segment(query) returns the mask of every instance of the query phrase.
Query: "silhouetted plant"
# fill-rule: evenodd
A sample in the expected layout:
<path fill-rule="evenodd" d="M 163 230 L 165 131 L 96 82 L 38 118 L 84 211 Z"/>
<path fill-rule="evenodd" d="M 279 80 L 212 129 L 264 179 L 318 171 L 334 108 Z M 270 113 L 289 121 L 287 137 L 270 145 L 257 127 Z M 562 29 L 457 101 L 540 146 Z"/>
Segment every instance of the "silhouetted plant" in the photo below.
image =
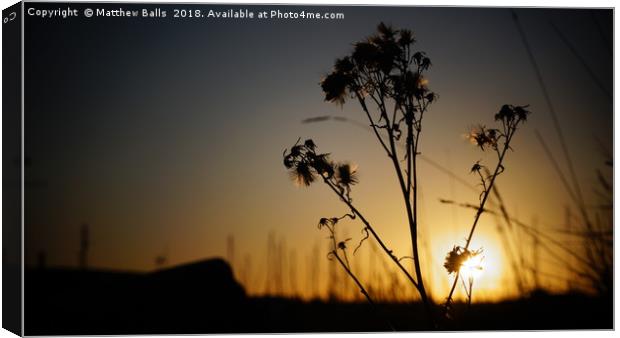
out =
<path fill-rule="evenodd" d="M 357 99 L 367 117 L 377 139 L 390 159 L 396 172 L 407 213 L 412 244 L 416 280 L 415 284 L 424 303 L 428 305 L 430 301 L 427 297 L 420 267 L 417 239 L 417 157 L 419 153 L 419 139 L 422 129 L 423 115 L 438 96 L 427 88 L 428 82 L 423 74 L 431 67 L 431 61 L 424 52 L 412 50 L 415 40 L 412 32 L 408 30 L 395 30 L 382 23 L 377 27 L 378 32 L 364 41 L 356 43 L 351 55 L 337 60 L 333 70 L 321 83 L 326 100 L 343 104 L 347 98 Z M 406 149 L 402 158 L 405 163 L 403 167 L 396 145 L 403 135 L 405 137 Z"/>
<path fill-rule="evenodd" d="M 348 258 L 347 251 L 348 248 L 346 243 L 352 238 L 339 241 L 336 236 L 336 226 L 339 221 L 347 217 L 353 217 L 352 215 L 346 214 L 341 217 L 325 218 L 321 218 L 318 224 L 318 229 L 327 229 L 329 233 L 329 238 L 332 244 L 330 252 L 328 254 L 328 259 L 334 259 L 338 262 L 357 285 L 362 293 L 370 303 L 374 305 L 374 301 L 356 276 L 352 271 L 350 263 Z M 340 250 L 343 254 L 338 254 Z"/>
<path fill-rule="evenodd" d="M 497 162 L 494 170 L 492 174 L 488 174 L 487 168 L 478 161 L 471 167 L 471 173 L 475 173 L 479 177 L 481 185 L 483 189 L 479 196 L 479 205 L 471 228 L 464 247 L 456 246 L 447 254 L 444 266 L 449 274 L 455 273 L 455 278 L 446 301 L 445 306 L 446 314 L 449 314 L 453 295 L 464 263 L 469 259 L 481 253 L 481 249 L 473 251 L 469 248 L 480 217 L 485 210 L 485 205 L 489 196 L 493 189 L 496 178 L 506 170 L 503 165 L 504 159 L 508 150 L 511 149 L 510 144 L 520 124 L 525 123 L 530 112 L 526 108 L 529 106 L 521 106 L 503 105 L 500 110 L 495 116 L 495 121 L 501 125 L 499 129 L 491 129 L 481 125 L 473 130 L 470 135 L 471 142 L 479 147 L 483 151 L 490 149 L 496 153 L 497 157 Z M 465 291 L 468 298 L 468 302 L 471 302 L 473 283 L 473 279 L 469 279 L 469 288 L 464 284 Z"/>
<path fill-rule="evenodd" d="M 449 274 L 455 273 L 455 280 L 458 280 L 459 276 L 460 276 L 467 299 L 468 305 L 471 305 L 473 290 L 474 276 L 472 275 L 467 276 L 467 283 L 465 280 L 461 271 L 464 267 L 472 271 L 477 270 L 482 270 L 480 263 L 467 263 L 469 262 L 473 262 L 475 258 L 480 256 L 482 252 L 482 249 L 476 250 L 471 250 L 458 246 L 454 246 L 452 250 L 446 255 L 444 266 Z"/>
<path fill-rule="evenodd" d="M 284 152 L 284 165 L 290 171 L 291 177 L 299 186 L 308 186 L 320 180 L 329 187 L 351 211 L 343 217 L 360 220 L 364 225 L 362 232 L 364 236 L 355 249 L 354 254 L 364 241 L 372 236 L 383 250 L 404 274 L 417 291 L 427 311 L 431 324 L 435 327 L 434 306 L 425 289 L 418 247 L 418 189 L 417 160 L 420 155 L 420 140 L 423 119 L 431 104 L 436 101 L 437 95 L 429 90 L 424 73 L 431 67 L 431 62 L 424 52 L 412 50 L 416 40 L 411 31 L 394 29 L 382 23 L 377 27 L 377 33 L 355 44 L 351 54 L 336 60 L 333 70 L 320 82 L 326 100 L 341 105 L 350 99 L 356 100 L 361 107 L 377 140 L 390 161 L 396 174 L 407 216 L 412 246 L 412 255 L 399 258 L 384 243 L 371 224 L 353 204 L 352 188 L 358 181 L 355 168 L 345 163 L 337 164 L 331 161 L 328 153 L 319 153 L 313 140 L 297 141 L 290 150 Z M 527 119 L 526 107 L 505 105 L 495 117 L 501 124 L 501 129 L 488 129 L 482 126 L 472 134 L 472 140 L 483 150 L 492 149 L 498 154 L 498 164 L 492 176 L 486 178 L 481 172 L 484 166 L 477 162 L 471 169 L 480 176 L 483 188 L 480 198 L 480 207 L 466 246 L 456 248 L 452 260 L 446 263 L 456 274 L 457 282 L 461 259 L 481 253 L 468 248 L 478 219 L 484 208 L 485 201 L 495 179 L 504 169 L 502 163 L 518 125 Z M 333 247 L 329 257 L 337 258 L 345 269 L 350 272 L 345 242 L 336 242 L 333 227 L 340 218 L 322 218 L 318 227 L 328 227 L 332 233 Z M 402 258 L 411 258 L 414 266 L 413 276 L 401 263 Z M 363 290 L 361 283 L 350 273 L 358 285 Z M 471 296 L 473 281 L 467 291 Z M 338 250 L 342 250 L 342 256 L 338 255 Z"/>

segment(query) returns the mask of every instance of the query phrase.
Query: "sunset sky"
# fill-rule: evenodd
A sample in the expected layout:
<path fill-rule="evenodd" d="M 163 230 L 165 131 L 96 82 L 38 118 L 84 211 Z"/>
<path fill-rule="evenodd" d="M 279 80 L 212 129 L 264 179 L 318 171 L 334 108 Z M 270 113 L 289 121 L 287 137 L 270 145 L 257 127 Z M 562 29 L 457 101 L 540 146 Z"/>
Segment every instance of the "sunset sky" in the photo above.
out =
<path fill-rule="evenodd" d="M 373 33 L 379 21 L 415 31 L 416 48 L 426 52 L 434 64 L 428 73 L 429 87 L 440 96 L 425 117 L 420 147 L 423 155 L 476 186 L 476 177 L 468 174 L 472 164 L 479 160 L 492 165 L 493 154 L 484 154 L 462 137 L 477 123 L 493 126 L 493 116 L 503 104 L 529 105 L 533 115 L 518 133 L 497 183 L 512 216 L 546 231 L 562 228 L 570 201 L 534 133 L 540 132 L 558 159 L 563 159 L 544 97 L 509 9 L 386 7 L 320 7 L 300 6 L 281 9 L 343 12 L 346 19 L 329 21 L 257 20 L 137 20 L 117 18 L 46 20 L 26 16 L 25 145 L 30 164 L 26 169 L 26 263 L 36 265 L 38 252 L 45 251 L 50 266 L 77 266 L 80 224 L 89 223 L 91 236 L 90 265 L 98 268 L 148 271 L 155 268 L 154 257 L 164 254 L 171 265 L 227 254 L 227 238 L 234 237 L 235 273 L 240 279 L 245 266 L 251 266 L 249 292 L 261 293 L 265 288 L 268 234 L 286 243 L 287 260 L 296 257 L 300 290 L 307 284 L 310 258 L 320 261 L 322 272 L 327 274 L 327 235 L 316 228 L 317 219 L 344 214 L 347 210 L 327 188 L 318 184 L 307 189 L 295 187 L 282 163 L 282 152 L 299 138 L 312 138 L 322 152 L 329 152 L 334 160 L 357 164 L 360 183 L 353 188 L 353 200 L 399 256 L 411 255 L 408 228 L 393 169 L 372 134 L 358 124 L 332 121 L 304 125 L 303 119 L 331 114 L 366 124 L 365 116 L 354 101 L 341 107 L 324 101 L 319 82 L 338 58 L 350 52 L 354 43 Z M 613 103 L 552 27 L 553 22 L 587 64 L 606 91 L 612 92 L 612 10 L 518 9 L 519 16 L 558 115 L 587 201 L 595 204 L 596 168 L 607 174 L 605 151 L 613 149 Z M 427 163 L 420 162 L 421 233 L 425 243 L 423 269 L 431 271 L 433 294 L 440 299 L 447 291 L 449 279 L 442 265 L 445 254 L 455 245 L 464 245 L 475 212 L 440 203 L 439 198 L 477 204 L 478 194 Z M 486 268 L 477 287 L 477 298 L 494 299 L 515 295 L 511 274 L 493 217 L 484 215 L 471 247 L 484 249 Z M 566 274 L 562 267 L 543 255 L 541 268 L 554 275 Z M 361 238 L 361 223 L 347 222 L 345 233 L 356 242 Z M 269 10 L 278 6 L 206 6 L 202 8 Z M 359 251 L 360 270 L 368 269 L 369 244 Z M 544 285 L 551 289 L 562 289 L 566 282 L 544 277 Z M 531 256 L 531 240 L 524 236 L 521 244 Z M 40 9 L 57 5 L 26 4 Z"/>

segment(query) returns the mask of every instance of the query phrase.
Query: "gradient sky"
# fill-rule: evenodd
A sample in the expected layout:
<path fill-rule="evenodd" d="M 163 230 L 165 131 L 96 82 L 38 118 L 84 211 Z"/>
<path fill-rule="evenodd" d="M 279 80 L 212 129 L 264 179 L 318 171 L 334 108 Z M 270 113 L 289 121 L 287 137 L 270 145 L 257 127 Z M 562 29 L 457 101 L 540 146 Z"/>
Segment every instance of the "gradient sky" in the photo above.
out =
<path fill-rule="evenodd" d="M 325 102 L 318 83 L 336 59 L 351 51 L 352 43 L 372 34 L 379 21 L 414 30 L 418 49 L 426 52 L 434 65 L 428 73 L 429 87 L 440 96 L 425 118 L 421 144 L 422 153 L 473 184 L 478 183 L 468 172 L 474 161 L 494 158 L 479 151 L 462 137 L 476 123 L 492 124 L 492 117 L 503 104 L 530 105 L 531 118 L 518 134 L 505 165 L 507 170 L 497 181 L 512 214 L 528 223 L 535 218 L 542 229 L 560 229 L 569 200 L 533 132 L 538 129 L 559 159 L 560 148 L 544 98 L 511 15 L 508 9 L 387 7 L 311 7 L 315 10 L 345 13 L 345 19 L 332 21 L 272 20 L 194 20 L 105 18 L 54 20 L 26 17 L 25 124 L 26 152 L 32 164 L 26 169 L 26 263 L 35 264 L 37 252 L 45 251 L 49 265 L 76 266 L 80 224 L 87 222 L 91 230 L 90 264 L 94 267 L 146 271 L 153 269 L 155 255 L 166 254 L 171 265 L 226 254 L 227 236 L 234 236 L 236 275 L 244 267 L 253 266 L 251 292 L 263 291 L 268 233 L 286 242 L 288 259 L 292 253 L 299 261 L 299 279 L 303 279 L 313 247 L 319 246 L 319 263 L 326 269 L 327 240 L 316 228 L 317 219 L 342 214 L 347 211 L 325 187 L 317 185 L 305 190 L 294 186 L 282 164 L 282 152 L 299 138 L 313 138 L 321 151 L 330 152 L 333 159 L 357 164 L 361 183 L 352 192 L 355 201 L 400 256 L 409 255 L 407 225 L 393 171 L 372 134 L 357 125 L 338 122 L 302 124 L 304 118 L 333 114 L 365 123 L 364 117 L 355 102 L 341 107 Z M 553 21 L 583 58 L 608 92 L 612 90 L 611 10 L 518 9 L 518 13 L 555 106 L 588 201 L 592 201 L 596 168 L 604 168 L 605 155 L 598 142 L 611 151 L 613 104 L 550 25 Z M 439 198 L 475 203 L 478 195 L 422 161 L 420 167 L 423 238 L 428 244 L 426 269 L 432 269 L 433 287 L 441 295 L 448 282 L 441 260 L 453 245 L 463 245 L 474 212 L 440 204 Z M 511 295 L 511 288 L 497 289 L 511 278 L 492 218 L 484 217 L 471 247 L 484 247 L 488 268 L 479 290 L 490 298 Z M 204 9 L 248 8 L 257 11 L 274 9 L 279 6 L 200 6 Z M 349 223 L 346 234 L 359 240 L 360 224 Z M 58 8 L 57 4 L 26 4 L 38 8 Z M 311 6 L 281 7 L 285 10 L 309 10 Z M 362 249 L 361 258 L 370 253 L 368 248 Z"/>

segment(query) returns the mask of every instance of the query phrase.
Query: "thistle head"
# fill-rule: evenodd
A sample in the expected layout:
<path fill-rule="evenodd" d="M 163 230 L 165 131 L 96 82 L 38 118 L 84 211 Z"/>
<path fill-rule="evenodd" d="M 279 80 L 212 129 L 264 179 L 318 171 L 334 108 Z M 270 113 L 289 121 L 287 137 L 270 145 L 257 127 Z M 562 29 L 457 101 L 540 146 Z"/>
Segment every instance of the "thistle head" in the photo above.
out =
<path fill-rule="evenodd" d="M 474 251 L 458 246 L 454 246 L 452 250 L 448 252 L 445 259 L 444 266 L 449 274 L 455 273 L 459 273 L 464 264 L 466 262 L 472 258 L 481 254 L 482 250 L 481 249 Z"/>
<path fill-rule="evenodd" d="M 321 177 L 325 179 L 331 179 L 335 171 L 333 163 L 329 159 L 329 154 L 324 154 L 316 153 L 316 145 L 313 140 L 309 139 L 301 143 L 299 139 L 295 145 L 291 147 L 290 151 L 285 150 L 283 156 L 283 164 L 288 169 L 292 180 L 299 186 L 309 186 L 315 181 L 317 177 Z"/>
<path fill-rule="evenodd" d="M 343 163 L 345 164 L 340 164 L 336 166 L 336 178 L 338 185 L 347 188 L 357 183 L 358 183 L 356 168 L 347 163 Z"/>

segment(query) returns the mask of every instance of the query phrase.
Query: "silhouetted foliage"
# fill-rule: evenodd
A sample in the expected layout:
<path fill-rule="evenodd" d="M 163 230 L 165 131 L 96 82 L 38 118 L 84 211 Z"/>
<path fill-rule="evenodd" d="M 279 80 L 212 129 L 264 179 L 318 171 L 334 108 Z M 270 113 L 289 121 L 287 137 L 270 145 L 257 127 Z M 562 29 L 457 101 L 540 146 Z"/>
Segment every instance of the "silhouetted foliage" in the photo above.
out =
<path fill-rule="evenodd" d="M 406 29 L 398 30 L 380 22 L 375 34 L 354 44 L 353 52 L 335 61 L 332 71 L 325 76 L 320 84 L 327 101 L 342 105 L 349 99 L 356 99 L 367 117 L 369 124 L 382 147 L 394 166 L 404 198 L 412 241 L 415 279 L 407 270 L 393 252 L 385 245 L 369 222 L 352 204 L 351 187 L 358 182 L 355 168 L 348 164 L 334 164 L 328 158 L 328 154 L 316 154 L 314 142 L 304 142 L 303 146 L 298 141 L 284 157 L 284 165 L 290 170 L 291 176 L 299 186 L 308 186 L 314 182 L 317 177 L 321 177 L 351 210 L 354 217 L 359 217 L 364 224 L 362 231 L 364 235 L 356 249 L 371 235 L 384 251 L 400 269 L 418 291 L 426 307 L 432 322 L 432 302 L 426 293 L 419 260 L 417 237 L 417 182 L 416 159 L 419 154 L 419 137 L 422 130 L 423 115 L 438 96 L 428 89 L 428 81 L 423 74 L 432 66 L 430 58 L 423 51 L 416 51 L 412 48 L 416 41 L 412 32 Z M 398 154 L 398 144 L 404 134 L 405 150 L 403 155 Z"/>
<path fill-rule="evenodd" d="M 332 256 L 338 258 L 338 250 L 342 250 L 345 260 L 340 262 L 363 291 L 363 287 L 351 272 L 346 254 L 346 241 L 336 242 L 334 228 L 336 223 L 345 216 L 360 220 L 364 225 L 362 232 L 364 236 L 355 250 L 367 239 L 372 236 L 383 250 L 399 268 L 417 291 L 426 309 L 431 327 L 436 328 L 434 305 L 426 291 L 422 274 L 418 246 L 418 185 L 417 162 L 424 115 L 439 96 L 429 89 L 425 73 L 432 65 L 430 58 L 422 51 L 413 50 L 416 39 L 411 31 L 395 29 L 381 22 L 375 34 L 354 44 L 353 50 L 350 54 L 336 60 L 332 70 L 323 79 L 320 84 L 327 101 L 341 105 L 352 99 L 357 101 L 365 114 L 377 140 L 391 162 L 397 177 L 407 215 L 413 255 L 402 257 L 412 259 L 414 264 L 413 275 L 401 264 L 401 260 L 384 243 L 371 224 L 353 204 L 351 196 L 351 187 L 358 182 L 355 169 L 348 164 L 334 164 L 327 153 L 317 153 L 314 141 L 308 140 L 301 144 L 299 139 L 291 149 L 284 152 L 284 163 L 294 181 L 300 186 L 308 186 L 320 179 L 333 190 L 352 212 L 340 218 L 320 218 L 318 229 L 329 228 L 333 242 Z M 498 163 L 493 174 L 487 177 L 481 172 L 486 167 L 478 162 L 471 167 L 471 172 L 479 175 L 483 187 L 478 212 L 465 246 L 456 246 L 447 256 L 445 266 L 449 272 L 456 274 L 455 285 L 461 264 L 468 258 L 478 255 L 481 251 L 470 251 L 469 245 L 479 217 L 484 210 L 486 199 L 496 177 L 504 171 L 503 159 L 518 125 L 526 121 L 528 115 L 527 106 L 504 105 L 494 118 L 502 125 L 496 129 L 490 129 L 481 125 L 471 133 L 471 140 L 482 150 L 492 149 L 497 153 Z M 474 281 L 470 281 L 467 291 L 470 301 Z M 447 309 L 451 301 L 454 285 L 446 303 Z M 404 152 L 399 154 L 399 146 L 404 146 Z M 315 120 L 325 120 L 321 117 Z"/>
<path fill-rule="evenodd" d="M 490 148 L 497 154 L 497 164 L 492 175 L 487 168 L 478 161 L 472 166 L 470 172 L 478 175 L 482 191 L 479 196 L 479 206 L 473 206 L 477 211 L 470 231 L 464 246 L 456 246 L 447 254 L 444 266 L 449 274 L 456 274 L 444 307 L 446 317 L 450 317 L 452 297 L 459 279 L 461 267 L 470 258 L 479 254 L 481 249 L 472 252 L 469 248 L 476 228 L 481 215 L 486 210 L 485 205 L 490 194 L 493 190 L 495 179 L 506 170 L 503 165 L 504 158 L 508 150 L 511 149 L 510 144 L 520 124 L 525 123 L 530 112 L 526 110 L 527 106 L 503 105 L 495 116 L 495 121 L 501 124 L 499 129 L 486 128 L 482 124 L 470 133 L 470 140 L 483 151 Z M 463 284 L 470 305 L 471 302 L 473 285 L 474 281 L 471 277 L 466 285 L 463 281 Z"/>

